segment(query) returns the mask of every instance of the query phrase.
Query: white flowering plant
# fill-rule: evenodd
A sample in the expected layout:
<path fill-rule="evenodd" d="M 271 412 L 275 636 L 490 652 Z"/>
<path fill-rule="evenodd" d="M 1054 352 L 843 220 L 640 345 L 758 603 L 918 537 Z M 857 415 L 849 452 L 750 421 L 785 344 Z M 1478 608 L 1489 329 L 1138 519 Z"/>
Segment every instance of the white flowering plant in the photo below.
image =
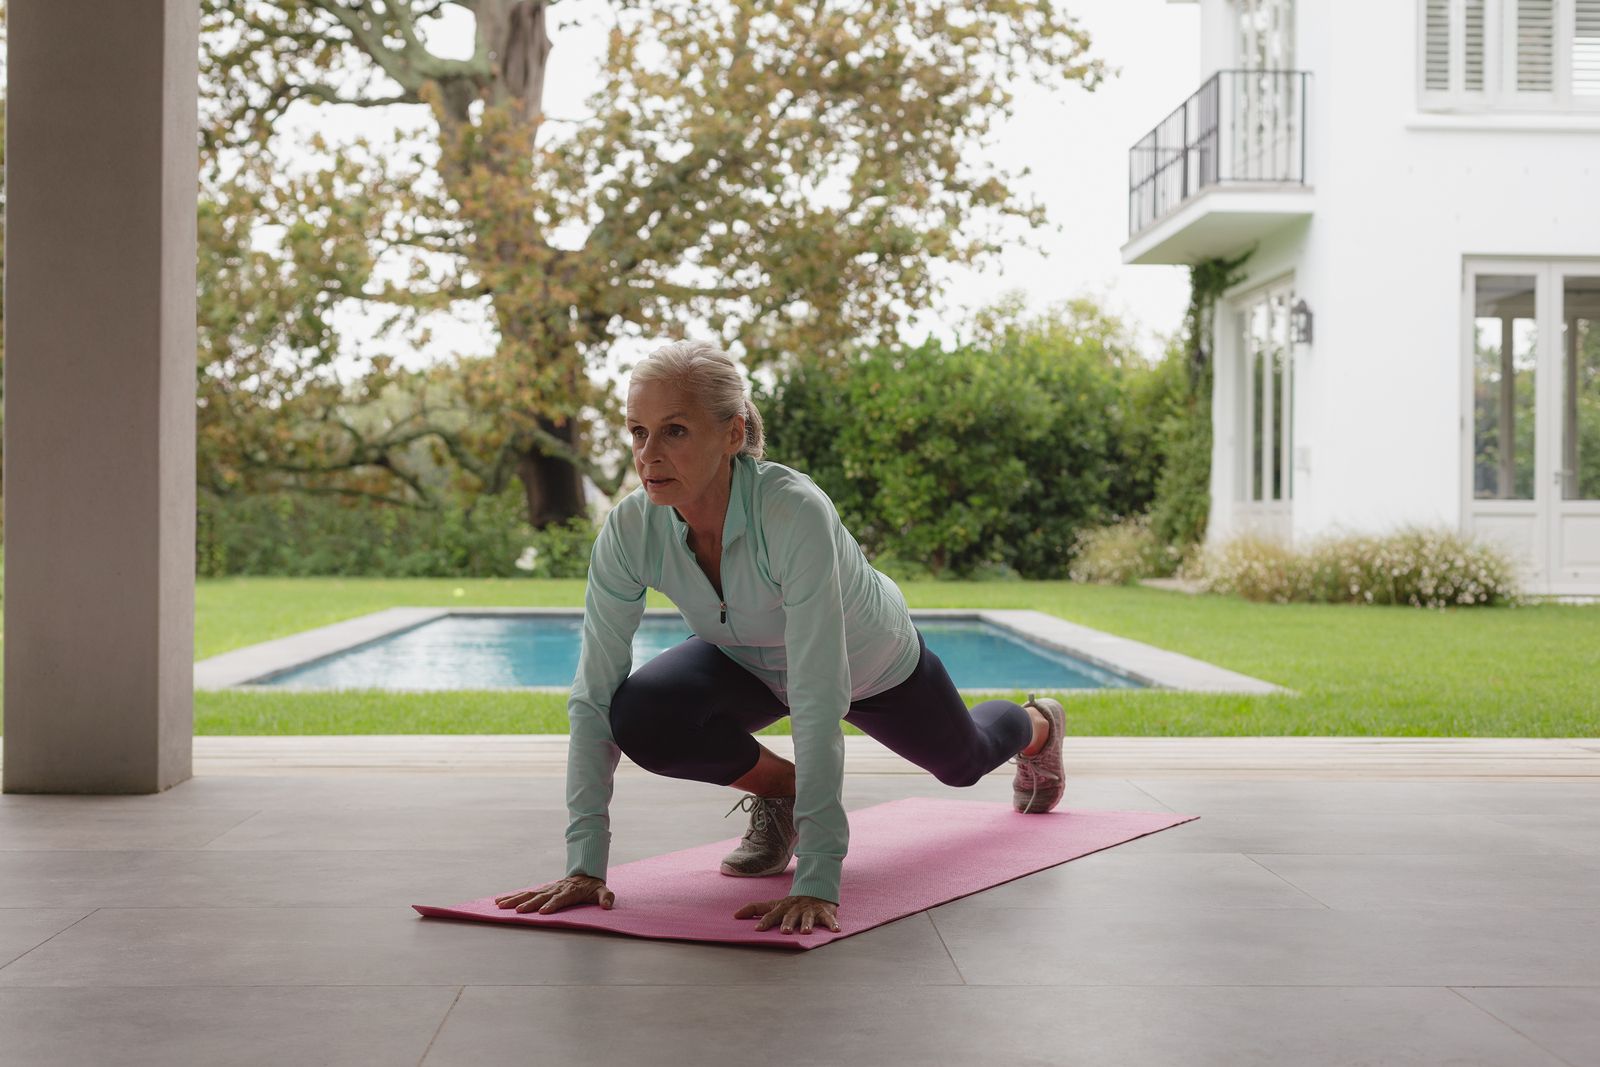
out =
<path fill-rule="evenodd" d="M 1205 548 L 1195 556 L 1186 573 L 1208 591 L 1268 602 L 1323 602 L 1398 605 L 1433 608 L 1514 604 L 1524 601 L 1514 563 L 1498 546 L 1466 539 L 1448 530 L 1408 527 L 1387 535 L 1348 535 L 1319 538 L 1296 550 L 1274 540 L 1245 536 Z"/>
<path fill-rule="evenodd" d="M 1068 577 L 1075 582 L 1106 584 L 1130 584 L 1142 578 L 1170 576 L 1180 564 L 1180 550 L 1162 543 L 1151 528 L 1148 516 L 1139 515 L 1101 526 L 1084 528 L 1076 535 L 1072 560 L 1068 568 Z"/>

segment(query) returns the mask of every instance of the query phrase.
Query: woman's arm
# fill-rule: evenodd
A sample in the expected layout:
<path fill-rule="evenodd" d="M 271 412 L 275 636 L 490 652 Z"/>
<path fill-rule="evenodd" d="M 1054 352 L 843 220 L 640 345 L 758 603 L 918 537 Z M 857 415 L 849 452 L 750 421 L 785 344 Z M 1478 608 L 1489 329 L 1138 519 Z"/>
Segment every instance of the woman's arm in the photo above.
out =
<path fill-rule="evenodd" d="M 841 720 L 850 707 L 851 687 L 836 536 L 838 520 L 830 501 L 818 491 L 786 495 L 766 518 L 775 534 L 769 540 L 775 575 L 783 591 L 789 703 L 795 752 L 797 790 L 795 821 L 798 834 L 797 865 L 790 896 L 811 896 L 838 903 L 843 858 L 848 849 L 848 826 L 842 799 L 844 748 Z"/>
<path fill-rule="evenodd" d="M 633 639 L 644 610 L 646 589 L 627 556 L 618 520 L 619 508 L 609 513 L 592 549 L 587 581 L 579 663 L 569 699 L 569 749 L 566 792 L 569 820 L 567 831 L 567 875 L 582 874 L 605 879 L 611 838 L 608 813 L 614 785 L 614 772 L 621 755 L 610 729 L 609 710 L 611 698 L 631 670 Z"/>

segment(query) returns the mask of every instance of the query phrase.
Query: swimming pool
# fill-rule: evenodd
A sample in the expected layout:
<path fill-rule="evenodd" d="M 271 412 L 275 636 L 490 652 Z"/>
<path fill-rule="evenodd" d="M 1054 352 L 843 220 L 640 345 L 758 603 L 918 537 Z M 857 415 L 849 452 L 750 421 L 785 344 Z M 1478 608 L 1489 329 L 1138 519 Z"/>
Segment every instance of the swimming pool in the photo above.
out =
<path fill-rule="evenodd" d="M 249 680 L 245 684 L 286 689 L 347 689 L 455 690 L 569 686 L 576 672 L 582 620 L 578 615 L 477 614 L 454 612 L 335 653 Z M 1141 688 L 1145 683 L 985 621 L 969 619 L 916 619 L 917 627 L 961 689 L 1053 689 Z M 690 635 L 680 618 L 651 615 L 644 619 L 634 640 L 634 669 Z"/>

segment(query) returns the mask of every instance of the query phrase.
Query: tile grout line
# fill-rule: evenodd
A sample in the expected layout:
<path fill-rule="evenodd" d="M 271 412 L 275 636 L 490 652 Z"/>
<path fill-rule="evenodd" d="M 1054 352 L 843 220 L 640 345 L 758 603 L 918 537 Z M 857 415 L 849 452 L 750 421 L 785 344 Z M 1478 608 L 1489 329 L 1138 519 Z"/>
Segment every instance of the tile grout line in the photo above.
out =
<path fill-rule="evenodd" d="M 958 964 L 955 960 L 932 913 L 931 908 L 923 911 L 934 930 L 952 965 L 962 986 L 967 987 L 971 984 L 967 981 Z"/>
<path fill-rule="evenodd" d="M 422 1067 L 429 1055 L 451 1013 L 459 1002 L 464 993 L 465 984 L 457 987 L 455 996 L 443 1015 L 418 1061 L 418 1067 Z"/>
<path fill-rule="evenodd" d="M 36 950 L 44 946 L 61 934 L 70 930 L 80 923 L 96 914 L 101 908 L 96 906 L 79 918 L 60 930 L 56 931 L 44 940 L 33 946 L 0 966 L 0 972 L 8 968 Z"/>
<path fill-rule="evenodd" d="M 194 851 L 208 850 L 213 843 L 249 822 L 264 813 L 266 809 L 258 809 L 252 811 L 237 822 L 229 826 L 199 845 Z"/>
<path fill-rule="evenodd" d="M 1252 852 L 1241 852 L 1237 853 L 1255 864 L 1263 870 L 1282 881 L 1287 885 L 1318 904 L 1326 910 L 1334 910 L 1332 906 L 1322 901 L 1278 872 L 1261 862 Z"/>
<path fill-rule="evenodd" d="M 1445 986 L 1446 989 L 1474 1009 L 1527 1040 L 1531 1044 L 1545 1052 L 1556 1060 L 1571 1067 L 1576 1067 L 1572 1062 L 1548 1048 L 1536 1039 L 1495 1014 L 1487 1008 L 1468 997 L 1456 986 Z"/>
<path fill-rule="evenodd" d="M 1136 782 L 1131 778 L 1122 778 L 1121 781 L 1148 797 L 1154 802 L 1164 808 L 1170 813 L 1176 814 L 1176 811 L 1168 804 Z"/>

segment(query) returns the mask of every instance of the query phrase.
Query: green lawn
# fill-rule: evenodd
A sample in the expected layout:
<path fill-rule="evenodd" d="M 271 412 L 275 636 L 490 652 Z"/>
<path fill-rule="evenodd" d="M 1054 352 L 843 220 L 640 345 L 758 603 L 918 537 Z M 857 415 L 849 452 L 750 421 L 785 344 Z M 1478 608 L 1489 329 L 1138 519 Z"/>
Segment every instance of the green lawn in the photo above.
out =
<path fill-rule="evenodd" d="M 1535 607 L 1444 611 L 1327 605 L 1266 605 L 1142 589 L 1017 582 L 976 583 L 928 582 L 902 586 L 912 607 L 1030 608 L 1180 652 L 1292 688 L 1299 695 L 1271 697 L 1129 692 L 1076 696 L 1068 703 L 1069 731 L 1076 734 L 1157 735 L 1596 736 L 1600 731 L 1600 606 L 1539 605 Z M 196 659 L 391 606 L 582 606 L 583 582 L 517 579 L 227 579 L 203 581 L 197 587 Z M 196 731 L 202 734 L 563 732 L 566 707 L 562 695 L 483 691 L 421 694 L 364 693 L 320 694 L 196 693 Z M 652 593 L 651 606 L 670 606 Z M 787 719 L 768 732 L 787 732 Z"/>

